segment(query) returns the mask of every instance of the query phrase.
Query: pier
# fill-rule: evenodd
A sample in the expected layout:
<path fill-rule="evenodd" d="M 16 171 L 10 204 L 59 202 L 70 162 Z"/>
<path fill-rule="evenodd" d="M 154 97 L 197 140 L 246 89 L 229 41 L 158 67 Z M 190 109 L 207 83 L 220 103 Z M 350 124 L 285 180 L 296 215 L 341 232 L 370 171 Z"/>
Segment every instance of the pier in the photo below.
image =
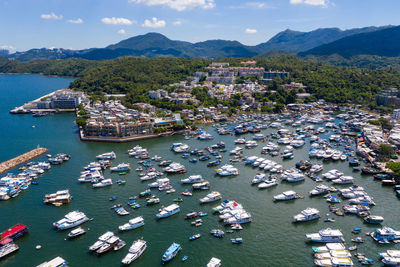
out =
<path fill-rule="evenodd" d="M 7 161 L 0 163 L 0 174 L 1 174 L 11 169 L 15 168 L 15 167 L 31 160 L 48 152 L 50 150 L 46 148 L 37 147 L 37 148 L 23 154 Z"/>

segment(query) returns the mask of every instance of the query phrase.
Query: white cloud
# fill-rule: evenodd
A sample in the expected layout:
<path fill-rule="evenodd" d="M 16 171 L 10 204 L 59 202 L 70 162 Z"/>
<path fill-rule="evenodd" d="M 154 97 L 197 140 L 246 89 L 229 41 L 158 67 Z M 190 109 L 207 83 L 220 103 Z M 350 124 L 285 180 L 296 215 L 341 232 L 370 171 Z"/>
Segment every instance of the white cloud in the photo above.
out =
<path fill-rule="evenodd" d="M 83 22 L 84 21 L 80 18 L 76 18 L 78 19 L 73 19 L 67 20 L 68 23 L 75 24 L 82 24 Z"/>
<path fill-rule="evenodd" d="M 245 33 L 249 34 L 253 34 L 257 33 L 257 30 L 255 29 L 251 29 L 247 28 L 245 31 Z"/>
<path fill-rule="evenodd" d="M 299 4 L 304 4 L 314 6 L 321 6 L 326 7 L 328 5 L 329 1 L 330 0 L 290 0 L 290 4 L 294 5 Z"/>
<path fill-rule="evenodd" d="M 0 48 L 0 50 L 8 50 L 10 52 L 15 52 L 16 50 L 16 49 L 14 46 L 10 45 L 1 45 Z"/>
<path fill-rule="evenodd" d="M 60 20 L 64 17 L 61 15 L 57 15 L 59 16 L 55 15 L 53 12 L 49 14 L 41 14 L 40 18 L 41 17 L 43 19 L 49 20 L 51 19 L 56 20 Z"/>
<path fill-rule="evenodd" d="M 134 23 L 135 22 L 126 18 L 120 18 L 112 17 L 110 18 L 102 18 L 101 21 L 106 24 L 119 25 L 130 25 Z"/>
<path fill-rule="evenodd" d="M 215 4 L 214 0 L 127 0 L 132 3 L 137 3 L 144 4 L 148 6 L 151 6 L 164 5 L 176 10 L 181 11 L 189 9 L 191 9 L 199 7 L 205 9 L 215 8 Z"/>
<path fill-rule="evenodd" d="M 121 34 L 123 35 L 126 34 L 126 31 L 123 29 L 119 29 L 121 30 L 117 30 L 119 31 L 116 33 Z"/>
<path fill-rule="evenodd" d="M 155 17 L 153 17 L 151 21 L 147 19 L 146 19 L 142 25 L 142 27 L 158 28 L 162 28 L 166 26 L 166 21 L 164 20 L 159 20 Z"/>
<path fill-rule="evenodd" d="M 263 8 L 265 7 L 265 3 L 261 2 L 250 2 L 246 3 L 247 6 L 257 8 Z"/>
<path fill-rule="evenodd" d="M 183 24 L 182 23 L 182 21 L 181 20 L 177 20 L 171 23 L 176 26 Z"/>

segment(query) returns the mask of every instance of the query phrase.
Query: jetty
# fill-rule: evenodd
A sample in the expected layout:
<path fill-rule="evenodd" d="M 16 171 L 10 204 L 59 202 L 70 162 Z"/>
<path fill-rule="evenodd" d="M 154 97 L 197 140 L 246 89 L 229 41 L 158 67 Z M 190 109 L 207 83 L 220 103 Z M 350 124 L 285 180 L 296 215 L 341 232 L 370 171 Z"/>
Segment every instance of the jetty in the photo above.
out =
<path fill-rule="evenodd" d="M 7 161 L 0 163 L 0 174 L 1 174 L 11 169 L 15 168 L 15 167 L 33 159 L 46 153 L 50 150 L 49 149 L 40 147 L 38 147 L 30 151 L 16 157 Z"/>

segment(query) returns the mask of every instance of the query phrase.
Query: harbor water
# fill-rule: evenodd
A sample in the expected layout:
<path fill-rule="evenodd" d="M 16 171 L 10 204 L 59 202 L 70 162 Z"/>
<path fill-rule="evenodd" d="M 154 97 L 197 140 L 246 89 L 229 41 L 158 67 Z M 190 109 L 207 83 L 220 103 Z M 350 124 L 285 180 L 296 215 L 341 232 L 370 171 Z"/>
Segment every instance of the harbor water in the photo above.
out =
<path fill-rule="evenodd" d="M 365 243 L 358 245 L 358 251 L 375 260 L 374 266 L 381 266 L 377 253 L 390 249 L 400 249 L 400 244 L 379 245 L 364 234 L 377 227 L 365 224 L 358 216 L 348 215 L 342 217 L 330 214 L 337 222 L 324 222 L 323 218 L 329 213 L 328 204 L 323 197 L 310 198 L 308 192 L 318 184 L 307 177 L 304 182 L 289 184 L 284 182 L 275 187 L 260 191 L 256 186 L 251 186 L 250 181 L 260 169 L 245 166 L 243 162 L 233 163 L 239 170 L 238 177 L 222 178 L 215 175 L 215 167 L 207 168 L 207 161 L 192 163 L 169 150 L 173 142 L 187 143 L 192 148 L 202 149 L 223 140 L 228 151 L 234 148 L 235 136 L 220 136 L 210 127 L 204 128 L 216 138 L 207 142 L 195 139 L 185 140 L 182 135 L 120 144 L 81 142 L 78 136 L 73 114 L 59 114 L 36 118 L 29 115 L 10 115 L 9 110 L 57 89 L 68 86 L 71 79 L 25 75 L 0 75 L 0 97 L 2 101 L 0 108 L 0 161 L 4 161 L 30 150 L 39 145 L 50 149 L 50 154 L 65 153 L 71 155 L 70 161 L 53 168 L 38 178 L 39 185 L 33 185 L 15 198 L 0 202 L 0 232 L 18 223 L 29 226 L 29 234 L 16 241 L 21 250 L 0 261 L 0 267 L 7 266 L 23 267 L 34 266 L 58 256 L 67 260 L 70 266 L 121 266 L 121 260 L 126 254 L 133 241 L 143 237 L 147 242 L 147 250 L 131 266 L 160 266 L 162 254 L 174 242 L 181 244 L 183 250 L 167 265 L 174 266 L 205 266 L 212 256 L 222 260 L 222 266 L 313 266 L 312 245 L 305 242 L 305 234 L 316 232 L 324 228 L 341 229 L 349 247 L 354 236 L 350 231 L 355 227 L 361 227 Z M 158 155 L 184 164 L 187 170 L 186 174 L 168 175 L 177 193 L 169 194 L 152 190 L 159 197 L 162 203 L 147 207 L 143 199 L 137 201 L 143 206 L 135 211 L 126 205 L 129 198 L 146 189 L 148 182 L 141 182 L 136 171 L 137 160 L 128 156 L 127 150 L 137 145 L 147 148 L 151 156 Z M 325 171 L 337 169 L 355 178 L 357 185 L 363 186 L 376 203 L 370 213 L 385 217 L 384 224 L 400 231 L 400 204 L 391 187 L 383 187 L 371 177 L 353 172 L 347 161 L 323 162 Z M 223 239 L 217 239 L 209 234 L 210 230 L 218 228 L 227 230 L 212 213 L 212 209 L 217 203 L 199 205 L 199 199 L 214 190 L 219 191 L 224 199 L 235 200 L 252 214 L 253 222 L 245 225 L 243 230 L 235 233 L 227 233 Z M 105 178 L 113 178 L 114 184 L 110 187 L 95 189 L 89 184 L 78 184 L 77 179 L 83 167 L 95 159 L 96 155 L 113 150 L 118 157 L 111 163 L 130 163 L 132 170 L 123 176 L 105 171 Z M 191 187 L 180 184 L 180 179 L 199 173 L 211 183 L 211 191 L 195 191 L 192 197 L 183 197 L 180 214 L 157 221 L 155 215 L 160 207 L 172 204 L 174 199 L 181 196 L 180 192 Z M 60 219 L 67 213 L 76 209 L 82 211 L 93 220 L 81 226 L 88 230 L 86 234 L 73 240 L 67 240 L 68 231 L 56 231 L 51 224 Z M 99 257 L 89 253 L 88 248 L 102 234 L 109 230 L 113 231 L 128 244 L 118 252 L 111 251 Z M 68 188 L 73 197 L 71 203 L 59 207 L 43 204 L 43 195 Z M 322 218 L 316 221 L 294 224 L 292 217 L 308 207 L 319 208 Z M 294 167 L 296 161 L 308 159 L 309 138 L 306 145 L 294 151 L 294 159 L 282 161 L 281 157 L 272 157 L 286 169 Z M 145 225 L 138 229 L 120 233 L 117 227 L 140 215 L 144 217 Z M 273 196 L 287 190 L 294 190 L 305 198 L 292 201 L 273 203 Z M 192 211 L 208 212 L 209 216 L 203 217 L 203 226 L 194 227 L 182 217 Z M 127 216 L 119 216 L 109 207 L 120 202 L 131 213 Z M 252 155 L 261 156 L 260 152 L 264 143 L 259 140 L 259 145 L 252 149 L 244 149 L 244 157 Z M 243 237 L 243 244 L 232 245 L 230 238 Z M 189 236 L 201 232 L 202 238 L 189 242 Z M 229 163 L 229 152 L 223 154 L 222 164 Z M 126 180 L 126 185 L 119 185 L 114 182 L 119 178 Z M 277 129 L 264 129 L 261 133 L 268 134 Z M 188 256 L 187 262 L 180 261 L 184 254 Z M 250 141 L 253 134 L 241 136 Z M 117 196 L 117 200 L 110 202 L 110 196 Z M 37 160 L 46 160 L 45 155 Z M 34 248 L 41 244 L 40 251 Z M 313 158 L 313 162 L 322 162 Z M 357 260 L 352 259 L 357 267 Z M 329 186 L 331 182 L 323 181 Z"/>

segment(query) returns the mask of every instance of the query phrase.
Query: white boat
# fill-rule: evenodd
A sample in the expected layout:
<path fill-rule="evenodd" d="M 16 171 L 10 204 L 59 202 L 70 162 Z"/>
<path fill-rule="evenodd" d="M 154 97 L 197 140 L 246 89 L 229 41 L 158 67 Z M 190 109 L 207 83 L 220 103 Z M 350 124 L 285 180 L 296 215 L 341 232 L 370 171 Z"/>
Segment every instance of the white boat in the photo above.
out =
<path fill-rule="evenodd" d="M 68 238 L 73 238 L 77 237 L 86 233 L 86 231 L 81 227 L 77 227 L 79 228 L 74 229 L 68 234 Z"/>
<path fill-rule="evenodd" d="M 253 136 L 253 140 L 263 140 L 265 138 L 264 134 L 258 133 L 260 134 L 256 134 Z"/>
<path fill-rule="evenodd" d="M 246 141 L 245 146 L 247 148 L 252 148 L 258 146 L 258 143 L 256 141 L 250 140 L 248 141 Z"/>
<path fill-rule="evenodd" d="M 332 242 L 344 242 L 343 234 L 342 234 L 340 230 L 327 228 L 319 231 L 318 233 L 306 234 L 306 237 L 308 241 L 317 242 L 327 243 Z"/>
<path fill-rule="evenodd" d="M 114 236 L 114 233 L 110 231 L 108 231 L 99 237 L 97 241 L 91 246 L 89 248 L 90 251 L 95 251 L 104 245 L 104 243 L 112 237 Z"/>
<path fill-rule="evenodd" d="M 247 157 L 245 160 L 245 164 L 252 164 L 259 158 L 256 156 L 249 156 L 251 157 Z"/>
<path fill-rule="evenodd" d="M 329 192 L 329 186 L 321 184 L 322 185 L 317 185 L 314 189 L 309 192 L 309 193 L 311 196 L 315 196 L 325 194 Z"/>
<path fill-rule="evenodd" d="M 251 184 L 257 184 L 262 182 L 265 181 L 266 177 L 266 175 L 262 173 L 257 173 L 254 177 L 251 182 Z"/>
<path fill-rule="evenodd" d="M 159 213 L 156 214 L 156 217 L 159 219 L 168 217 L 173 215 L 181 211 L 179 205 L 175 204 L 171 204 L 173 205 L 170 205 L 161 209 Z"/>
<path fill-rule="evenodd" d="M 232 165 L 225 165 L 220 168 L 216 170 L 216 173 L 220 176 L 229 176 L 238 175 L 239 173 L 237 168 L 236 168 Z"/>
<path fill-rule="evenodd" d="M 310 172 L 315 173 L 319 172 L 323 170 L 323 165 L 321 164 L 315 164 L 311 166 Z"/>
<path fill-rule="evenodd" d="M 116 166 L 117 167 L 112 167 L 110 168 L 111 172 L 120 172 L 129 171 L 130 169 L 130 164 L 125 163 L 121 163 Z"/>
<path fill-rule="evenodd" d="M 197 183 L 205 181 L 204 180 L 202 176 L 203 175 L 192 175 L 187 178 L 181 180 L 181 183 L 186 184 L 190 184 Z"/>
<path fill-rule="evenodd" d="M 240 139 L 237 139 L 233 142 L 236 144 L 245 144 L 246 142 L 246 140 L 242 138 L 238 138 Z"/>
<path fill-rule="evenodd" d="M 251 222 L 252 220 L 251 214 L 243 210 L 244 211 L 233 214 L 233 216 L 223 220 L 224 224 L 230 225 L 235 224 L 242 224 Z"/>
<path fill-rule="evenodd" d="M 140 180 L 144 181 L 149 180 L 155 179 L 157 177 L 157 173 L 155 172 L 148 172 L 147 174 L 141 177 L 140 176 Z"/>
<path fill-rule="evenodd" d="M 142 216 L 138 216 L 138 217 L 132 219 L 127 223 L 123 225 L 119 226 L 119 230 L 122 231 L 132 230 L 140 227 L 144 225 L 144 220 Z"/>
<path fill-rule="evenodd" d="M 338 178 L 331 181 L 335 184 L 352 184 L 354 182 L 354 178 L 350 176 L 342 176 Z"/>
<path fill-rule="evenodd" d="M 390 241 L 399 240 L 400 238 L 400 231 L 397 231 L 389 227 L 382 227 L 384 228 L 375 229 L 377 230 L 371 232 L 370 235 L 373 239 L 379 243 L 386 244 L 390 242 Z"/>
<path fill-rule="evenodd" d="M 94 188 L 99 188 L 103 187 L 110 186 L 113 184 L 112 181 L 112 179 L 105 179 L 97 183 L 95 183 L 91 186 Z"/>
<path fill-rule="evenodd" d="M 213 257 L 208 263 L 206 267 L 220 267 L 221 265 L 221 260 L 217 258 Z"/>
<path fill-rule="evenodd" d="M 298 198 L 298 194 L 294 191 L 292 190 L 288 190 L 290 191 L 286 191 L 278 195 L 274 196 L 274 200 L 277 201 L 281 201 L 290 200 Z"/>
<path fill-rule="evenodd" d="M 267 179 L 263 182 L 258 185 L 258 186 L 259 189 L 263 189 L 270 188 L 270 187 L 278 185 L 277 181 L 278 180 L 274 178 L 270 178 L 268 179 Z"/>
<path fill-rule="evenodd" d="M 190 148 L 187 144 L 179 143 L 173 143 L 171 147 L 171 151 L 172 150 L 177 153 L 181 153 L 188 152 Z"/>
<path fill-rule="evenodd" d="M 200 199 L 200 203 L 208 203 L 216 201 L 221 199 L 222 197 L 222 196 L 219 192 L 215 191 L 212 192 L 208 194 L 204 197 Z"/>
<path fill-rule="evenodd" d="M 141 256 L 146 249 L 147 248 L 147 244 L 146 241 L 140 239 L 135 241 L 134 241 L 132 245 L 129 249 L 128 254 L 121 260 L 122 264 L 128 265 L 132 263 L 134 261 Z"/>
<path fill-rule="evenodd" d="M 308 208 L 304 210 L 299 214 L 295 215 L 293 218 L 295 222 L 303 222 L 313 220 L 320 218 L 319 210 L 318 210 L 314 208 Z"/>
<path fill-rule="evenodd" d="M 72 211 L 65 215 L 62 219 L 58 221 L 53 223 L 53 226 L 61 230 L 72 228 L 81 224 L 89 220 L 89 219 L 83 212 L 77 211 Z"/>
<path fill-rule="evenodd" d="M 185 173 L 186 171 L 185 166 L 179 163 L 175 162 L 172 163 L 168 166 L 163 169 L 165 172 L 170 173 Z"/>
<path fill-rule="evenodd" d="M 116 154 L 113 152 L 106 152 L 108 153 L 104 153 L 96 156 L 96 159 L 101 160 L 107 160 L 114 159 L 116 158 Z"/>
<path fill-rule="evenodd" d="M 343 173 L 335 169 L 333 169 L 321 175 L 326 179 L 329 180 L 331 180 L 337 179 L 344 175 Z"/>
<path fill-rule="evenodd" d="M 161 188 L 170 186 L 170 179 L 168 178 L 159 178 L 161 179 L 157 179 L 157 181 L 153 183 L 151 183 L 147 186 L 150 188 L 156 188 L 160 189 Z"/>
<path fill-rule="evenodd" d="M 353 262 L 352 262 L 351 258 L 347 257 L 331 257 L 333 258 L 325 259 L 315 259 L 314 262 L 316 266 L 327 267 L 325 266 L 334 267 L 350 267 L 354 266 Z"/>
<path fill-rule="evenodd" d="M 304 174 L 300 173 L 291 172 L 286 175 L 285 180 L 290 183 L 298 182 L 300 181 L 304 181 L 305 179 L 305 178 Z"/>

